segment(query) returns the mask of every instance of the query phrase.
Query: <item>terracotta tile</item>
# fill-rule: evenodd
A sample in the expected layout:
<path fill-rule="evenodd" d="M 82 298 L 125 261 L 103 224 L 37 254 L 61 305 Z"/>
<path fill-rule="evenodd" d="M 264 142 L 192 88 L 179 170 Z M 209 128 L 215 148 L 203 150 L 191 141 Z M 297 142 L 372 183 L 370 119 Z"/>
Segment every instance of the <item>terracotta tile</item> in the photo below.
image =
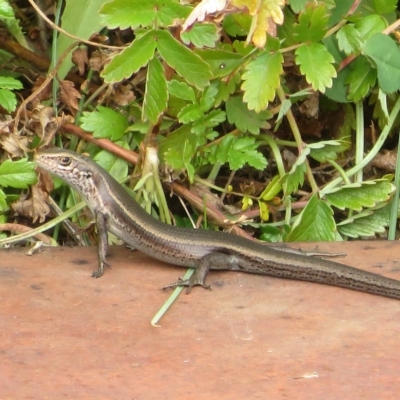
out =
<path fill-rule="evenodd" d="M 160 290 L 161 286 L 176 280 L 185 270 L 153 260 L 138 252 L 131 252 L 123 247 L 111 247 L 109 260 L 113 267 L 100 279 L 91 278 L 91 271 L 96 268 L 96 248 L 48 248 L 40 254 L 30 257 L 26 256 L 23 249 L 0 250 L 0 378 L 0 399 L 191 399 L 351 399 L 398 399 L 400 388 L 400 301 L 327 286 L 232 272 L 213 272 L 209 276 L 213 291 L 195 288 L 190 295 L 182 295 L 160 322 L 161 328 L 152 327 L 149 322 L 171 293 Z M 396 242 L 352 242 L 318 245 L 321 251 L 344 251 L 349 255 L 342 262 L 399 279 L 400 244 Z"/>

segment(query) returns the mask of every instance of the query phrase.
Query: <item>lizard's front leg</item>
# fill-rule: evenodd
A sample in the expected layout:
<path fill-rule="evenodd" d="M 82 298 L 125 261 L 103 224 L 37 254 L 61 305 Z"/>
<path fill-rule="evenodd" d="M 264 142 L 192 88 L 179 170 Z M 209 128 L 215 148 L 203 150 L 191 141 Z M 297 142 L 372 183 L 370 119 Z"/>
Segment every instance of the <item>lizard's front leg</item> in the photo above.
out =
<path fill-rule="evenodd" d="M 163 289 L 170 288 L 174 288 L 178 286 L 187 286 L 186 294 L 189 294 L 193 286 L 201 286 L 207 289 L 211 289 L 211 286 L 205 284 L 205 280 L 208 273 L 210 269 L 229 270 L 237 270 L 239 261 L 237 257 L 233 255 L 223 253 L 219 253 L 211 253 L 204 256 L 200 259 L 196 268 L 193 274 L 190 278 L 185 280 L 181 279 L 163 287 Z"/>
<path fill-rule="evenodd" d="M 106 255 L 107 253 L 108 243 L 107 220 L 105 215 L 99 212 L 97 212 L 95 216 L 96 224 L 98 232 L 99 241 L 98 246 L 98 269 L 92 273 L 92 277 L 98 278 L 102 276 L 104 272 L 104 266 L 110 267 L 106 260 Z"/>

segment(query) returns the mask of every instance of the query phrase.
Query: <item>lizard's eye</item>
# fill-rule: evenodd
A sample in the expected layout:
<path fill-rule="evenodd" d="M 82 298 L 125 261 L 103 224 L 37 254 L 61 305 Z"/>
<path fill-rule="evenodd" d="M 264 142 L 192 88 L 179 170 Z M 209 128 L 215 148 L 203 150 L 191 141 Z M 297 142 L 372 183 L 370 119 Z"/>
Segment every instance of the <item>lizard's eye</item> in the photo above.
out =
<path fill-rule="evenodd" d="M 69 165 L 71 162 L 71 158 L 69 157 L 61 157 L 60 159 L 60 163 L 65 166 Z"/>

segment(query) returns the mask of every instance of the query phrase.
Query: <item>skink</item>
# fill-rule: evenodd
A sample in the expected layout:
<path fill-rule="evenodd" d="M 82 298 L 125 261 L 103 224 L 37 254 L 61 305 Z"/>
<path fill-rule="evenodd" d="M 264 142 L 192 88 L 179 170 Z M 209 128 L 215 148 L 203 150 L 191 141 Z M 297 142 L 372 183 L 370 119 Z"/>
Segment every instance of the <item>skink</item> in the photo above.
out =
<path fill-rule="evenodd" d="M 156 259 L 175 265 L 195 268 L 195 272 L 189 280 L 175 282 L 172 286 L 183 285 L 189 288 L 196 285 L 207 287 L 205 280 L 209 269 L 230 270 L 312 282 L 336 286 L 393 298 L 400 299 L 400 281 L 328 260 L 311 258 L 305 255 L 278 250 L 254 241 L 223 232 L 177 227 L 163 223 L 148 214 L 109 173 L 88 157 L 66 150 L 54 148 L 38 151 L 35 156 L 35 161 L 39 167 L 59 177 L 78 192 L 86 202 L 93 214 L 98 228 L 99 239 L 98 252 L 98 269 L 92 273 L 94 277 L 100 277 L 107 265 L 106 256 L 108 242 L 107 233 L 111 232 L 126 243 Z"/>

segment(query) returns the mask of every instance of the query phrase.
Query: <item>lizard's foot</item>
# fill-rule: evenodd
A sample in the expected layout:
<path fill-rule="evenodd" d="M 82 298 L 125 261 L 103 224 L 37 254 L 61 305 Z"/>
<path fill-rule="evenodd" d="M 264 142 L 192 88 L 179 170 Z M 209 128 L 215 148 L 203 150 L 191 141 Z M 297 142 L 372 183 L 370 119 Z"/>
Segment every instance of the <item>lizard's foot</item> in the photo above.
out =
<path fill-rule="evenodd" d="M 181 286 L 185 286 L 187 287 L 186 294 L 189 294 L 191 290 L 194 286 L 201 286 L 206 289 L 212 289 L 210 285 L 205 285 L 204 280 L 196 277 L 196 273 L 189 278 L 190 279 L 185 279 L 179 278 L 179 280 L 167 285 L 163 287 L 163 290 L 170 288 L 173 288 Z"/>
<path fill-rule="evenodd" d="M 99 278 L 103 275 L 104 271 L 104 266 L 111 268 L 111 267 L 107 262 L 103 261 L 101 261 L 98 269 L 94 271 L 93 272 L 91 276 L 95 278 Z"/>

